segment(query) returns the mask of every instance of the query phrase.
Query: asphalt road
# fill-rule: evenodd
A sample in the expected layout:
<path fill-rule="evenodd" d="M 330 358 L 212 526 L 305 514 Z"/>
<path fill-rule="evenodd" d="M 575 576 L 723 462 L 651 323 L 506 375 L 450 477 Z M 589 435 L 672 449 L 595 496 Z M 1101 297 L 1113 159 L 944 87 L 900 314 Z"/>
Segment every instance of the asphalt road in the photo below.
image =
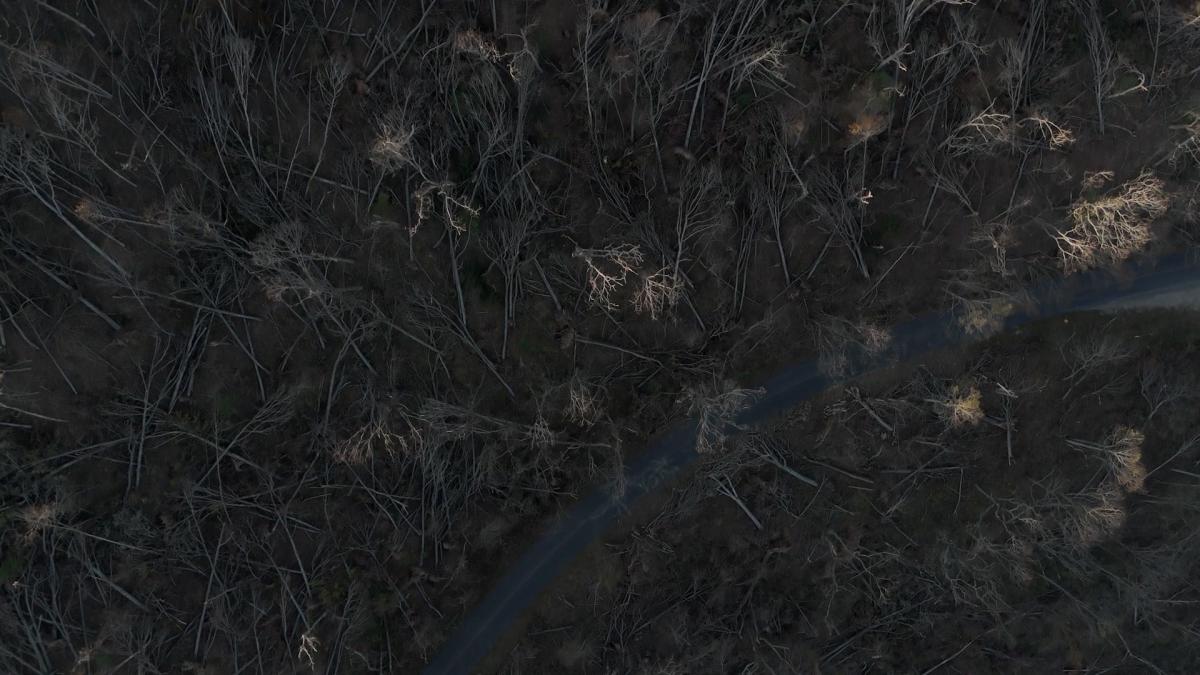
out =
<path fill-rule="evenodd" d="M 555 522 L 526 552 L 458 628 L 423 672 L 427 675 L 470 673 L 497 641 L 571 561 L 621 517 L 636 500 L 671 479 L 699 457 L 695 452 L 696 422 L 687 420 L 653 442 L 637 460 L 626 468 L 623 492 L 613 488 L 600 490 L 583 499 Z M 1030 322 L 1072 312 L 1092 310 L 1113 311 L 1140 307 L 1200 306 L 1200 260 L 1178 256 L 1107 271 L 1079 274 L 1029 290 L 1029 306 L 1005 319 L 1003 330 L 1011 330 Z M 849 377 L 876 370 L 938 348 L 971 342 L 976 338 L 963 332 L 953 312 L 914 319 L 893 328 L 890 350 L 874 357 L 856 356 Z M 740 423 L 751 424 L 787 410 L 834 384 L 811 360 L 789 366 L 761 385 L 765 393 L 738 419 Z"/>

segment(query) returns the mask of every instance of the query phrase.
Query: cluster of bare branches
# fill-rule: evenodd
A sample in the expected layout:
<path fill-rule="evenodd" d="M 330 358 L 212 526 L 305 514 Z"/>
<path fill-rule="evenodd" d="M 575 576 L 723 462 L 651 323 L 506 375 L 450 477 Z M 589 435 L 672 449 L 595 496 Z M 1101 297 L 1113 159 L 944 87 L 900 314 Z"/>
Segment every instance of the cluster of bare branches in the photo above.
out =
<path fill-rule="evenodd" d="M 626 280 L 643 260 L 642 252 L 637 245 L 620 244 L 598 249 L 575 248 L 573 256 L 582 260 L 587 268 L 587 295 L 590 304 L 611 309 L 615 307 L 614 293 L 625 284 Z"/>
<path fill-rule="evenodd" d="M 690 165 L 681 177 L 682 184 L 676 197 L 677 204 L 671 230 L 648 219 L 641 220 L 640 235 L 649 253 L 657 258 L 658 269 L 643 277 L 641 287 L 637 292 L 636 303 L 639 308 L 655 317 L 686 299 L 690 284 L 689 271 L 701 254 L 704 242 L 721 221 L 725 205 L 724 194 L 725 187 L 719 167 L 712 164 L 702 166 Z"/>
<path fill-rule="evenodd" d="M 983 409 L 981 390 L 972 382 L 948 383 L 926 380 L 930 385 L 923 402 L 931 405 L 936 415 L 948 429 L 957 430 L 977 426 L 984 421 L 986 415 Z"/>
<path fill-rule="evenodd" d="M 970 267 L 955 271 L 945 288 L 958 310 L 960 325 L 972 334 L 987 334 L 1001 327 L 1006 318 L 1028 302 L 1020 287 L 1022 282 L 1014 272 L 1008 259 L 1008 250 L 1012 243 L 1012 227 L 1005 222 L 981 224 L 972 234 L 970 242 L 975 256 Z"/>
<path fill-rule="evenodd" d="M 1005 148 L 1010 148 L 1025 152 L 1036 149 L 1065 150 L 1075 143 L 1076 137 L 1074 132 L 1057 122 L 1045 111 L 1033 110 L 1023 117 L 1015 117 L 1007 113 L 997 111 L 994 103 L 953 128 L 941 145 L 953 156 L 964 156 L 993 153 Z"/>
<path fill-rule="evenodd" d="M 334 444 L 332 449 L 334 460 L 352 465 L 361 465 L 377 460 L 399 460 L 410 453 L 414 446 L 419 446 L 422 441 L 419 430 L 408 425 L 401 415 L 397 415 L 377 401 L 371 401 L 362 424 L 346 438 Z M 401 423 L 392 420 L 396 417 L 401 417 Z"/>
<path fill-rule="evenodd" d="M 738 428 L 737 417 L 762 394 L 763 390 L 739 388 L 727 385 L 723 389 L 712 393 L 696 391 L 691 394 L 689 411 L 697 420 L 697 453 L 706 454 L 720 452 L 725 446 L 730 434 Z"/>
<path fill-rule="evenodd" d="M 1168 411 L 1180 403 L 1191 399 L 1195 394 L 1187 379 L 1180 373 L 1168 368 L 1162 361 L 1151 360 L 1142 365 L 1139 374 L 1139 386 L 1142 397 L 1148 407 L 1147 424 L 1161 411 Z"/>
<path fill-rule="evenodd" d="M 875 357 L 885 351 L 891 342 L 891 337 L 888 330 L 866 321 L 855 322 L 835 316 L 826 315 L 815 320 L 812 325 L 818 356 L 818 364 L 822 371 L 831 377 L 838 378 L 848 375 L 861 359 Z"/>
<path fill-rule="evenodd" d="M 1189 161 L 1194 165 L 1200 165 L 1200 114 L 1190 112 L 1185 114 L 1186 121 L 1173 128 L 1182 131 L 1182 139 L 1178 141 L 1168 156 L 1168 160 L 1177 165 L 1183 161 Z"/>
<path fill-rule="evenodd" d="M 1142 249 L 1150 241 L 1150 224 L 1165 213 L 1170 203 L 1164 182 L 1146 170 L 1137 176 L 1104 196 L 1094 199 L 1081 199 L 1073 205 L 1070 214 L 1071 228 L 1059 231 L 1056 235 L 1063 266 L 1069 270 L 1077 270 L 1121 262 Z"/>
<path fill-rule="evenodd" d="M 602 386 L 590 384 L 577 374 L 569 382 L 566 416 L 571 422 L 582 426 L 589 427 L 597 423 L 605 415 L 604 404 L 604 392 Z"/>
<path fill-rule="evenodd" d="M 1117 427 L 1102 442 L 1094 442 L 1077 439 L 1067 439 L 1068 446 L 1095 455 L 1103 463 L 1106 473 L 1106 480 L 1113 482 L 1126 492 L 1139 492 L 1144 489 L 1147 471 L 1142 462 L 1142 447 L 1145 441 L 1144 434 L 1139 430 L 1127 427 Z"/>

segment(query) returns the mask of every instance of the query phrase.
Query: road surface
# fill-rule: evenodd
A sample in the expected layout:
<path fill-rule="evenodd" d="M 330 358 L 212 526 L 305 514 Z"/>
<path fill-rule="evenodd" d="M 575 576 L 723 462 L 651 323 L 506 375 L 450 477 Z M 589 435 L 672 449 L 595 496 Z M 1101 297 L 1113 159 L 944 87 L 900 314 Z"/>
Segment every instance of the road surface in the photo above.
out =
<path fill-rule="evenodd" d="M 609 528 L 638 499 L 672 478 L 698 458 L 695 449 L 696 422 L 688 420 L 654 441 L 634 463 L 626 467 L 624 490 L 600 489 L 571 508 L 532 545 L 451 636 L 423 672 L 427 675 L 470 673 L 505 632 L 577 555 Z M 1200 306 L 1200 261 L 1178 256 L 1124 267 L 1120 270 L 1079 274 L 1032 289 L 1027 307 L 1003 320 L 1005 332 L 1039 319 L 1080 311 L 1113 311 L 1135 308 Z M 895 326 L 888 352 L 869 358 L 859 354 L 848 378 L 942 347 L 970 342 L 978 337 L 966 334 L 952 312 L 917 319 Z M 791 365 L 763 384 L 764 393 L 737 421 L 749 425 L 772 417 L 825 390 L 836 382 L 819 371 L 814 360 Z"/>

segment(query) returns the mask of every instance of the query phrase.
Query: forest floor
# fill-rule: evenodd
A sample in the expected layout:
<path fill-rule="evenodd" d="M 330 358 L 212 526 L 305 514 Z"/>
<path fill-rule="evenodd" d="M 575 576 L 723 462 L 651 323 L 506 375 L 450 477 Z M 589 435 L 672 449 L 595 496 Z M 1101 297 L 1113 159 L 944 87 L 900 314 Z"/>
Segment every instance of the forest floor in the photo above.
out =
<path fill-rule="evenodd" d="M 0 672 L 416 672 L 528 544 L 579 497 L 616 476 L 647 439 L 787 364 L 814 356 L 834 374 L 848 352 L 886 343 L 887 327 L 924 313 L 957 307 L 967 327 L 984 333 L 1020 301 L 1020 289 L 1047 279 L 1192 248 L 1200 231 L 1200 98 L 1200 6 L 1183 1 L 905 0 L 867 2 L 736 0 L 293 0 L 10 0 L 0 22 Z M 612 636 L 587 635 L 590 668 L 612 663 Z M 742 638 L 707 643 L 750 654 Z M 1141 377 L 1125 360 L 1114 378 Z M 844 647 L 863 659 L 866 640 Z M 1030 352 L 1029 363 L 1061 356 Z"/>

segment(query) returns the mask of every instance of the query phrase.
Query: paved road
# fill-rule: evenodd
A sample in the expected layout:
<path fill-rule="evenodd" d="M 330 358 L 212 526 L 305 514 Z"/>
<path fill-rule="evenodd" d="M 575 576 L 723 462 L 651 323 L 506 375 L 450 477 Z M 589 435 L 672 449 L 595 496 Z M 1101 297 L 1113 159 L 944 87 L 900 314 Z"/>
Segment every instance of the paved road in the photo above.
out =
<path fill-rule="evenodd" d="M 597 491 L 571 508 L 527 551 L 459 627 L 424 671 L 426 675 L 468 674 L 547 585 L 594 540 L 603 534 L 635 501 L 673 477 L 697 458 L 694 448 L 696 425 L 688 420 L 653 442 L 636 462 L 626 468 L 625 489 L 619 493 L 613 489 Z M 1200 261 L 1180 256 L 1122 268 L 1114 272 L 1093 272 L 1050 283 L 1031 290 L 1028 308 L 1005 319 L 1004 330 L 1011 330 L 1033 321 L 1078 311 L 1174 306 L 1200 307 Z M 889 352 L 869 359 L 858 355 L 851 376 L 873 370 L 942 347 L 970 342 L 973 337 L 964 333 L 953 313 L 922 317 L 894 327 Z M 827 389 L 834 382 L 819 372 L 814 361 L 805 361 L 786 368 L 762 385 L 766 392 L 737 420 L 745 425 L 768 419 Z"/>

